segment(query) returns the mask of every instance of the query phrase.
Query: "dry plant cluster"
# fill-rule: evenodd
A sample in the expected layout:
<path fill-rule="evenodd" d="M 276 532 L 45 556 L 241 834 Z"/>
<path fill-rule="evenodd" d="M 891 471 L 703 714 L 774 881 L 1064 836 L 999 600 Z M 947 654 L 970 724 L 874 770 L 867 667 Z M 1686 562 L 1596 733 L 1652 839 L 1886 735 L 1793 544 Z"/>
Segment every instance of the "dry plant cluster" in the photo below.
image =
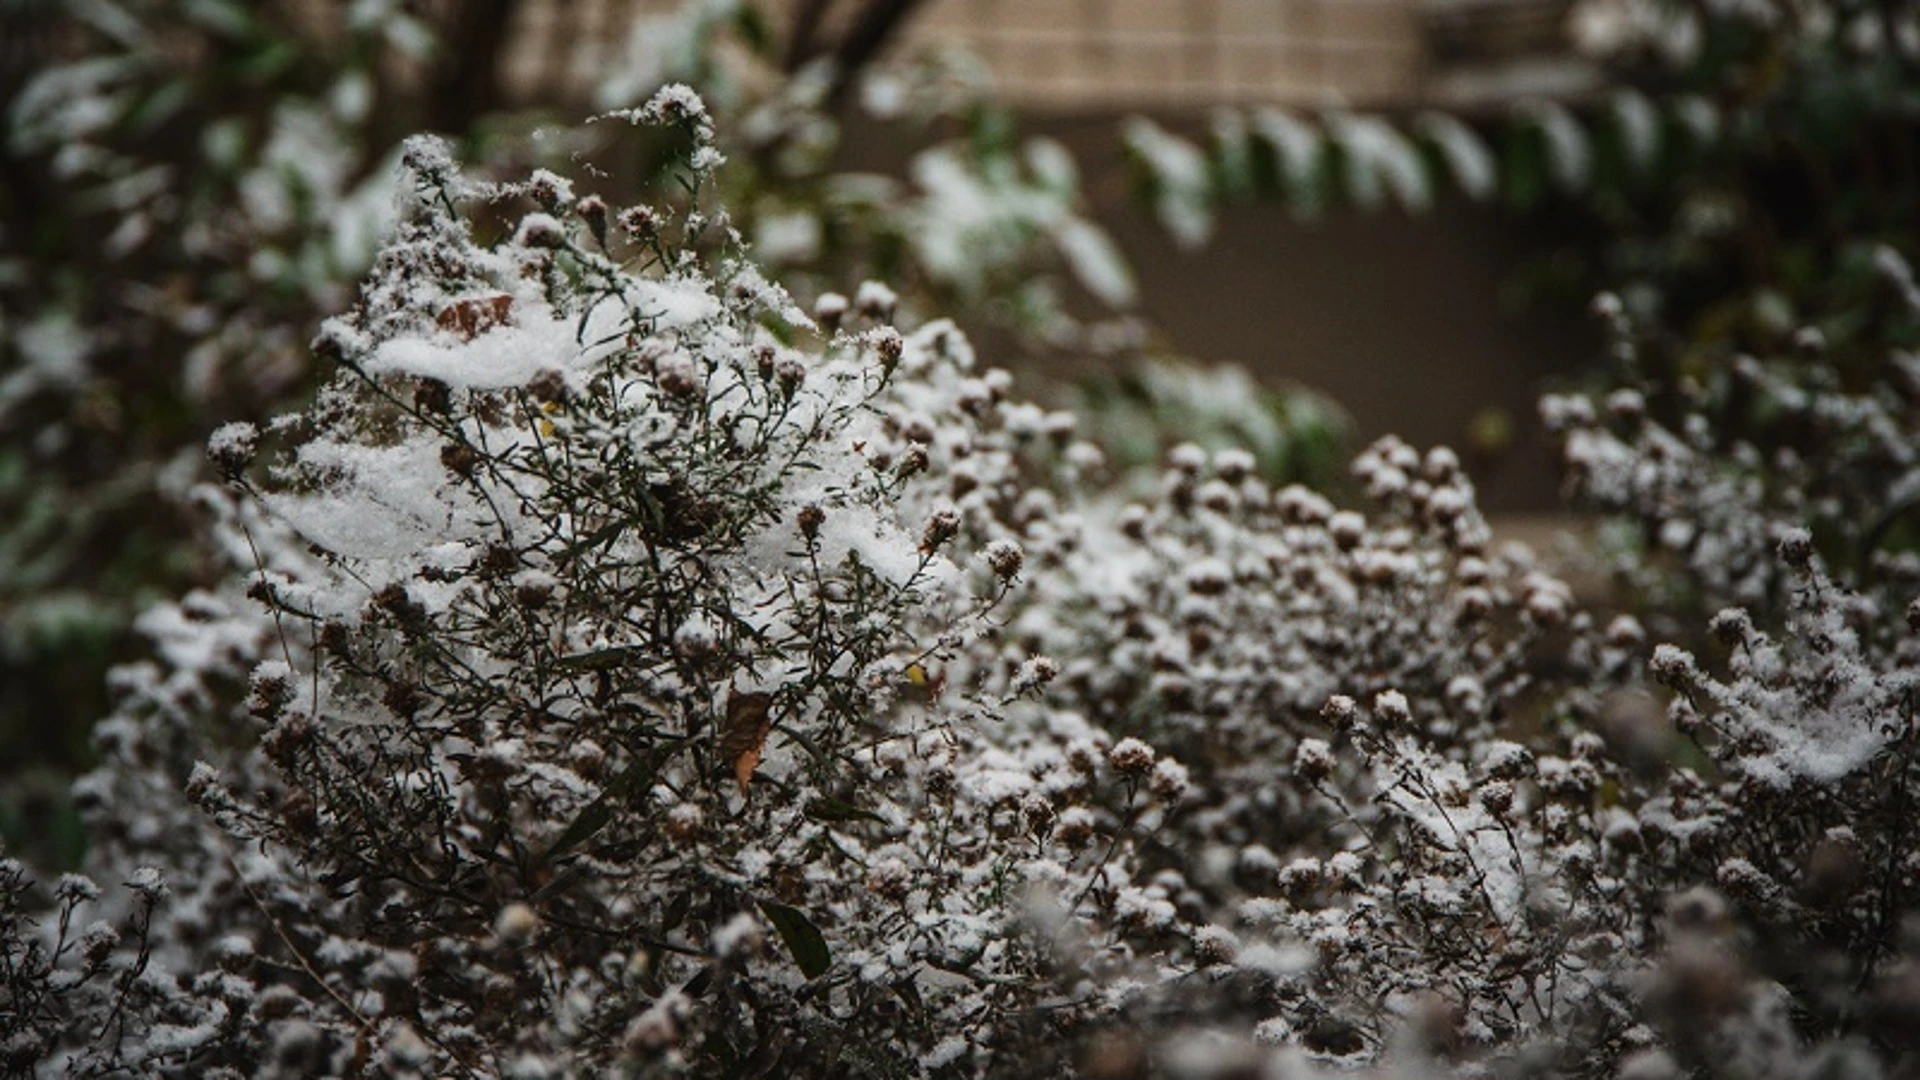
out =
<path fill-rule="evenodd" d="M 759 268 L 711 191 L 723 161 L 701 98 L 672 86 L 623 118 L 683 142 L 682 187 L 618 207 L 547 171 L 510 185 L 470 180 L 435 140 L 407 144 L 411 198 L 350 313 L 328 323 L 314 349 L 335 373 L 310 405 L 265 424 L 222 427 L 209 452 L 225 482 L 196 492 L 229 577 L 141 616 L 154 659 L 122 668 L 81 796 L 94 838 L 87 875 L 38 883 L 19 862 L 0 862 L 0 1066 L 16 1074 L 232 1076 L 1290 1076 L 1359 1069 L 1392 1076 L 1909 1076 L 1920 1022 L 1920 846 L 1912 839 L 1919 561 L 1889 543 L 1912 496 L 1920 361 L 1890 348 L 1869 380 L 1828 379 L 1811 335 L 1710 385 L 1638 385 L 1546 402 L 1577 499 L 1620 520 L 1624 610 L 1592 610 L 1527 551 L 1494 543 L 1458 457 L 1384 438 L 1353 461 L 1359 506 L 1265 480 L 1248 452 L 1175 447 L 1146 495 L 1131 494 L 1073 415 L 1028 404 L 948 321 L 913 322 L 878 282 L 801 307 Z M 1809 437 L 1755 443 L 1735 421 L 1756 401 Z M 1908 264 L 1889 249 L 1881 259 L 1888 304 L 1914 304 Z M 1640 330 L 1606 298 L 1597 306 L 1629 358 Z"/>

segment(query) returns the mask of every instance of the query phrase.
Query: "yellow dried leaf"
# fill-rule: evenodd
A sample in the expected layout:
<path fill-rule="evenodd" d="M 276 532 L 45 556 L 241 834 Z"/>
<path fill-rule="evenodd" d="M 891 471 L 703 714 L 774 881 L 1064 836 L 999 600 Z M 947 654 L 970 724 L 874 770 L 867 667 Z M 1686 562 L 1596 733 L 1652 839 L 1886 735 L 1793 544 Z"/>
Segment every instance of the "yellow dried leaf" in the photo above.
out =
<path fill-rule="evenodd" d="M 919 662 L 914 662 L 905 669 L 904 676 L 909 697 L 913 700 L 929 703 L 938 700 L 943 694 L 947 684 L 947 673 L 943 670 L 931 670 Z"/>

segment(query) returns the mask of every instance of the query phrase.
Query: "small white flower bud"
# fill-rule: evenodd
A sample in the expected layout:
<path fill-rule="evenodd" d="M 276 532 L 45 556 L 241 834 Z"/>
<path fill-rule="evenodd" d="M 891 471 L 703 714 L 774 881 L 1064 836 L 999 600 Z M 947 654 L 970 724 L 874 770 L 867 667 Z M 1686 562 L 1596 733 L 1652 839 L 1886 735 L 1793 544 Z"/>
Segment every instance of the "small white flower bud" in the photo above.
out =
<path fill-rule="evenodd" d="M 691 396 L 699 390 L 700 384 L 697 369 L 692 358 L 681 352 L 672 352 L 658 359 L 655 365 L 655 380 L 661 390 L 675 396 Z"/>
<path fill-rule="evenodd" d="M 1309 738 L 1301 741 L 1295 752 L 1294 767 L 1296 774 L 1309 783 L 1319 783 L 1333 773 L 1336 761 L 1331 747 L 1325 740 Z M 1347 701 L 1351 707 L 1351 699 L 1339 699 Z"/>
<path fill-rule="evenodd" d="M 1344 550 L 1350 550 L 1359 545 L 1365 534 L 1366 524 L 1364 517 L 1354 511 L 1341 511 L 1333 515 L 1329 521 L 1329 529 L 1337 545 Z"/>
<path fill-rule="evenodd" d="M 1214 466 L 1216 474 L 1223 480 L 1230 484 L 1239 484 L 1254 473 L 1256 466 L 1256 461 L 1252 454 L 1242 449 L 1235 448 L 1222 451 L 1215 455 Z"/>
<path fill-rule="evenodd" d="M 1606 632 L 1606 639 L 1609 644 L 1619 648 L 1630 648 L 1638 645 L 1645 640 L 1645 630 L 1641 623 L 1631 615 L 1622 614 L 1614 618 L 1608 625 Z"/>
<path fill-rule="evenodd" d="M 1013 693 L 1023 694 L 1053 681 L 1059 675 L 1059 668 L 1055 661 L 1045 656 L 1034 656 L 1023 662 L 1013 681 Z"/>
<path fill-rule="evenodd" d="M 507 905 L 498 912 L 493 928 L 496 939 L 502 944 L 516 947 L 524 945 L 532 939 L 540 928 L 540 919 L 532 907 L 522 902 L 515 902 Z"/>
<path fill-rule="evenodd" d="M 1207 462 L 1206 452 L 1199 446 L 1190 442 L 1177 445 L 1168 454 L 1168 466 L 1174 470 L 1190 476 L 1198 475 L 1205 467 Z"/>
<path fill-rule="evenodd" d="M 1386 721 L 1395 724 L 1404 724 L 1411 721 L 1411 712 L 1409 703 L 1405 695 L 1396 690 L 1385 690 L 1376 695 L 1373 704 L 1374 712 Z"/>
<path fill-rule="evenodd" d="M 1024 552 L 1018 543 L 1008 539 L 1000 539 L 992 542 L 985 548 L 984 557 L 995 576 L 1003 580 L 1010 580 L 1020 573 L 1024 560 Z"/>
<path fill-rule="evenodd" d="M 1321 717 L 1337 725 L 1348 723 L 1354 718 L 1357 708 L 1355 700 L 1348 695 L 1336 694 L 1329 697 L 1321 710 Z"/>
<path fill-rule="evenodd" d="M 1190 787 L 1189 772 L 1185 766 L 1171 758 L 1161 758 L 1154 766 L 1149 781 L 1149 790 L 1158 798 L 1168 803 L 1176 803 L 1185 796 Z"/>
<path fill-rule="evenodd" d="M 1781 533 L 1778 543 L 1778 553 L 1782 560 L 1796 569 L 1803 569 L 1810 565 L 1814 551 L 1811 533 L 1803 528 L 1790 528 Z"/>
<path fill-rule="evenodd" d="M 820 295 L 815 302 L 813 312 L 815 319 L 830 332 L 836 330 L 850 308 L 848 298 L 838 292 L 828 292 Z"/>
<path fill-rule="evenodd" d="M 220 425 L 209 438 L 207 448 L 208 457 L 225 478 L 236 479 L 252 462 L 257 451 L 258 431 L 254 425 L 244 422 L 234 422 Z"/>
<path fill-rule="evenodd" d="M 867 318 L 878 321 L 891 320 L 897 307 L 898 299 L 897 294 L 890 288 L 881 282 L 869 280 L 862 283 L 856 292 L 854 304 L 859 314 Z"/>
<path fill-rule="evenodd" d="M 1134 737 L 1127 737 L 1115 744 L 1108 752 L 1108 762 L 1115 770 L 1128 775 L 1143 775 L 1153 768 L 1157 756 L 1149 745 Z"/>

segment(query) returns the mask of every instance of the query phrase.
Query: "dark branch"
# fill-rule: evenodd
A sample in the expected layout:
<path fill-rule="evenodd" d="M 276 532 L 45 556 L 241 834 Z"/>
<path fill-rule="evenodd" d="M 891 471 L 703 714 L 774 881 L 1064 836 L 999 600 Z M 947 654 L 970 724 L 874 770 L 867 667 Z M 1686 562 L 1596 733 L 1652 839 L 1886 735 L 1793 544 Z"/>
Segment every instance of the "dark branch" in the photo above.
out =
<path fill-rule="evenodd" d="M 827 98 L 830 107 L 838 107 L 860 71 L 879 54 L 923 0 L 873 0 L 841 43 L 835 58 L 834 80 Z"/>
<path fill-rule="evenodd" d="M 818 31 L 833 0 L 800 0 L 794 12 L 785 59 L 785 70 L 790 74 L 797 72 L 820 53 L 817 41 Z"/>

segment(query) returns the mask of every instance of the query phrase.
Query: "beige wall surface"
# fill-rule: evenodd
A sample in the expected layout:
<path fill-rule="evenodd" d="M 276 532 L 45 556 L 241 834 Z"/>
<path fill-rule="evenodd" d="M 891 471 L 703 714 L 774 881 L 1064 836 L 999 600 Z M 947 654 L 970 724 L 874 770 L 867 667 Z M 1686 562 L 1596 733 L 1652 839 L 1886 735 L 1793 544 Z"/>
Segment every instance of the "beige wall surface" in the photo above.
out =
<path fill-rule="evenodd" d="M 1019 105 L 1060 108 L 1201 106 L 1236 102 L 1388 104 L 1406 102 L 1419 91 L 1423 62 L 1421 24 L 1415 0 L 925 0 L 895 50 L 958 44 L 983 58 L 1006 98 Z M 507 72 L 518 92 L 529 97 L 588 97 L 595 82 L 632 56 L 630 40 L 635 31 L 669 42 L 661 16 L 682 8 L 681 0 L 528 0 L 519 16 Z M 784 29 L 796 0 L 758 0 L 775 25 Z"/>
<path fill-rule="evenodd" d="M 970 48 L 985 59 L 1005 93 L 1018 102 L 1046 105 L 1204 105 L 1244 101 L 1317 102 L 1332 98 L 1360 104 L 1407 98 L 1418 84 L 1421 54 L 1416 13 L 1408 0 L 934 0 L 911 36 L 921 42 L 950 42 Z"/>

